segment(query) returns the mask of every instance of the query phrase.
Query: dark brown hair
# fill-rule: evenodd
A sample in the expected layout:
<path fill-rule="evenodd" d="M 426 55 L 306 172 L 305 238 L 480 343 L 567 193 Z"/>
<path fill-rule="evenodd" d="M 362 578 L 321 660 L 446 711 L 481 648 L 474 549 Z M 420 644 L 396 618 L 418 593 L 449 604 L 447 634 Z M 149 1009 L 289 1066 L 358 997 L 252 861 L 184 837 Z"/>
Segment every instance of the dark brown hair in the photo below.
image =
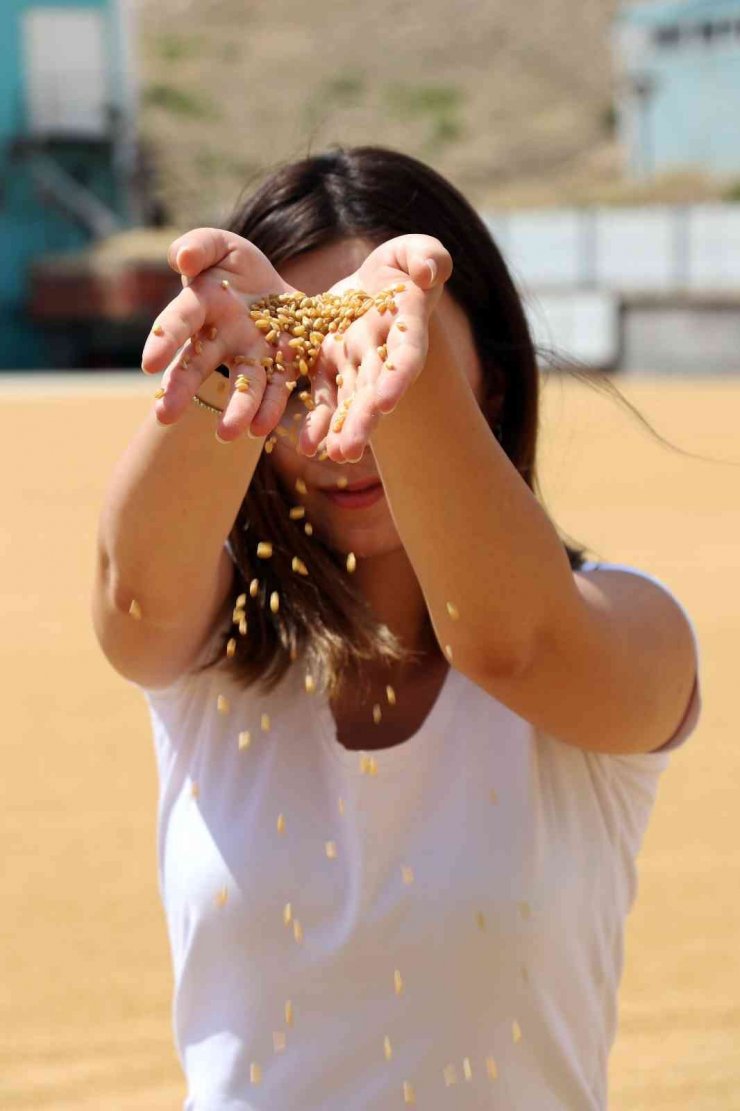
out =
<path fill-rule="evenodd" d="M 484 376 L 483 412 L 493 432 L 497 422 L 502 449 L 540 501 L 535 468 L 539 405 L 539 375 L 537 359 L 522 303 L 500 252 L 484 222 L 457 189 L 435 171 L 412 157 L 389 149 L 368 147 L 339 148 L 278 168 L 239 206 L 228 228 L 253 242 L 277 268 L 301 254 L 349 238 L 361 238 L 375 245 L 402 234 L 422 233 L 438 238 L 452 255 L 453 272 L 445 288 L 468 316 Z M 337 694 L 343 681 L 361 679 L 363 662 L 386 663 L 408 659 L 411 655 L 373 614 L 346 571 L 343 556 L 303 532 L 303 522 L 288 519 L 289 500 L 266 453 L 262 454 L 229 536 L 235 571 L 230 610 L 253 577 L 259 578 L 259 591 L 254 600 L 247 594 L 247 636 L 236 636 L 236 652 L 225 666 L 246 685 L 259 680 L 264 692 L 273 689 L 299 655 L 319 688 Z M 563 541 L 572 569 L 581 568 L 586 551 Z M 272 540 L 274 556 L 266 561 L 255 557 L 259 540 Z M 292 571 L 291 563 L 295 555 L 311 568 L 308 578 Z M 275 589 L 280 593 L 280 612 L 272 614 L 266 601 Z"/>

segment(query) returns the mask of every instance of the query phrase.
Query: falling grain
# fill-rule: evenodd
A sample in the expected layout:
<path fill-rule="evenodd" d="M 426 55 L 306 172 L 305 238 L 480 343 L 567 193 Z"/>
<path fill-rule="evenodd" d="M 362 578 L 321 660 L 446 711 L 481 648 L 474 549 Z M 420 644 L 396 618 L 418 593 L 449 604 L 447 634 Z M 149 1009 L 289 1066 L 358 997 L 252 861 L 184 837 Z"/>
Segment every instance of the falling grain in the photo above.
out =
<path fill-rule="evenodd" d="M 413 870 L 410 866 L 402 865 L 401 870 L 404 884 L 409 885 L 414 882 L 414 875 Z"/>
<path fill-rule="evenodd" d="M 415 1095 L 413 1087 L 409 1082 L 405 1081 L 403 1083 L 403 1092 L 404 1102 L 409 1105 L 416 1103 Z"/>
<path fill-rule="evenodd" d="M 372 714 L 374 723 L 379 724 L 382 718 L 382 713 L 380 705 L 376 703 L 373 707 Z"/>
<path fill-rule="evenodd" d="M 250 1082 L 253 1084 L 259 1084 L 262 1079 L 262 1070 L 260 1065 L 253 1061 L 250 1065 Z"/>
<path fill-rule="evenodd" d="M 285 1004 L 285 1008 L 284 1012 L 286 1025 L 291 1026 L 293 1025 L 293 1007 L 292 1003 L 289 999 Z"/>
<path fill-rule="evenodd" d="M 160 399 L 165 395 L 165 391 L 164 389 L 160 387 L 153 395 L 155 399 Z"/>
<path fill-rule="evenodd" d="M 236 639 L 232 637 L 229 640 L 227 644 L 226 651 L 227 658 L 233 658 L 236 650 Z"/>
<path fill-rule="evenodd" d="M 307 673 L 304 678 L 304 684 L 306 692 L 310 694 L 315 692 L 315 679 L 311 674 Z"/>
<path fill-rule="evenodd" d="M 262 541 L 257 544 L 257 553 L 258 558 L 265 559 L 270 558 L 273 553 L 273 547 L 271 542 Z"/>
<path fill-rule="evenodd" d="M 453 603 L 448 601 L 446 604 L 446 608 L 449 615 L 451 619 L 455 621 L 459 619 L 459 612 L 457 606 Z"/>
<path fill-rule="evenodd" d="M 496 1080 L 498 1077 L 498 1072 L 495 1060 L 492 1056 L 486 1056 L 486 1069 L 488 1077 L 492 1080 Z"/>
<path fill-rule="evenodd" d="M 289 516 L 291 520 L 299 520 L 305 517 L 306 510 L 304 506 L 294 506 L 289 511 Z M 296 414 L 298 417 L 300 420 L 300 414 Z"/>
<path fill-rule="evenodd" d="M 293 928 L 294 938 L 297 943 L 302 943 L 303 939 L 303 932 L 302 927 L 298 919 L 293 919 Z"/>
<path fill-rule="evenodd" d="M 332 841 L 327 841 L 325 844 L 325 849 L 327 858 L 331 859 L 335 859 L 337 856 L 337 851 L 336 842 Z"/>
<path fill-rule="evenodd" d="M 448 1064 L 443 1070 L 443 1075 L 445 1082 L 445 1086 L 448 1087 L 457 1083 L 457 1071 L 454 1064 Z"/>
<path fill-rule="evenodd" d="M 463 1060 L 463 1070 L 466 1080 L 470 1081 L 472 1078 L 472 1069 L 470 1060 L 467 1056 Z"/>
<path fill-rule="evenodd" d="M 386 1035 L 384 1038 L 384 1054 L 386 1060 L 391 1060 L 392 1056 L 392 1048 L 390 1038 Z"/>
<path fill-rule="evenodd" d="M 251 736 L 249 731 L 241 731 L 238 736 L 238 744 L 239 750 L 246 749 L 249 745 L 251 740 Z"/>
<path fill-rule="evenodd" d="M 249 593 L 252 598 L 254 598 L 257 596 L 259 589 L 259 580 L 255 578 L 251 580 L 249 587 Z"/>
<path fill-rule="evenodd" d="M 228 699 L 223 695 L 219 694 L 217 698 L 217 709 L 219 713 L 224 714 L 228 714 L 230 708 Z"/>
<path fill-rule="evenodd" d="M 271 726 L 270 717 L 266 712 L 261 715 L 261 727 L 262 731 L 267 732 L 269 731 Z"/>
<path fill-rule="evenodd" d="M 228 895 L 228 891 L 226 887 L 222 887 L 219 891 L 216 896 L 216 904 L 220 907 L 224 906 L 227 901 Z"/>
<path fill-rule="evenodd" d="M 396 705 L 396 697 L 395 692 L 393 687 L 387 684 L 386 689 L 386 696 L 387 700 L 390 705 Z"/>
<path fill-rule="evenodd" d="M 347 556 L 346 561 L 346 568 L 349 573 L 354 573 L 357 565 L 356 561 L 356 557 L 354 553 L 350 552 Z"/>
<path fill-rule="evenodd" d="M 277 832 L 282 834 L 285 830 L 285 818 L 282 813 L 278 815 L 276 826 L 277 828 Z"/>
<path fill-rule="evenodd" d="M 280 602 L 279 594 L 277 591 L 273 591 L 270 596 L 270 609 L 273 614 L 277 614 L 279 610 Z"/>
<path fill-rule="evenodd" d="M 142 616 L 141 608 L 138 602 L 134 599 L 131 603 L 129 610 L 129 615 L 136 620 L 140 620 Z"/>
<path fill-rule="evenodd" d="M 274 1052 L 276 1053 L 284 1051 L 286 1046 L 286 1034 L 282 1030 L 277 1032 L 273 1032 L 273 1044 Z"/>
<path fill-rule="evenodd" d="M 401 995 L 404 989 L 403 981 L 399 970 L 394 970 L 394 987 L 396 995 L 399 996 Z"/>
<path fill-rule="evenodd" d="M 512 1031 L 513 1039 L 514 1043 L 518 1043 L 522 1039 L 522 1034 L 521 1029 L 517 1021 L 515 1020 L 512 1025 Z"/>

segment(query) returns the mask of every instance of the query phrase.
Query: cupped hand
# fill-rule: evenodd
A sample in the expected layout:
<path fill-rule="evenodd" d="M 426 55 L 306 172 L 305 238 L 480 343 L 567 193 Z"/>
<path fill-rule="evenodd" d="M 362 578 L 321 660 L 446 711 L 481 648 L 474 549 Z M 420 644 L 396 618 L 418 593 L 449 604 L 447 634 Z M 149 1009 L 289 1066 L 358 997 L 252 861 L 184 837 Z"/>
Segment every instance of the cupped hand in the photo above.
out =
<path fill-rule="evenodd" d="M 327 292 L 340 294 L 358 288 L 373 296 L 392 289 L 396 311 L 371 309 L 348 327 L 342 343 L 324 340 L 312 377 L 312 394 L 316 407 L 303 421 L 298 443 L 298 452 L 313 457 L 323 440 L 328 457 L 337 462 L 358 462 L 383 414 L 391 413 L 424 368 L 429 344 L 429 321 L 453 268 L 450 254 L 437 238 L 415 233 L 392 238 L 375 249 L 354 274 L 340 281 Z"/>
<path fill-rule="evenodd" d="M 167 255 L 170 266 L 182 276 L 183 288 L 159 316 L 145 344 L 141 365 L 146 374 L 164 372 L 162 383 L 165 392 L 155 407 L 158 421 L 166 426 L 178 421 L 203 382 L 221 365 L 228 367 L 232 391 L 216 430 L 223 440 L 233 440 L 250 429 L 256 437 L 266 436 L 279 422 L 290 394 L 285 383 L 299 377 L 292 362 L 294 352 L 286 345 L 268 345 L 249 313 L 252 304 L 271 294 L 298 292 L 282 279 L 264 254 L 248 240 L 221 229 L 201 228 L 189 232 L 173 242 Z M 278 349 L 283 351 L 286 369 L 275 368 L 270 379 L 260 360 L 275 356 Z M 248 393 L 235 388 L 238 374 L 244 374 L 249 381 Z"/>

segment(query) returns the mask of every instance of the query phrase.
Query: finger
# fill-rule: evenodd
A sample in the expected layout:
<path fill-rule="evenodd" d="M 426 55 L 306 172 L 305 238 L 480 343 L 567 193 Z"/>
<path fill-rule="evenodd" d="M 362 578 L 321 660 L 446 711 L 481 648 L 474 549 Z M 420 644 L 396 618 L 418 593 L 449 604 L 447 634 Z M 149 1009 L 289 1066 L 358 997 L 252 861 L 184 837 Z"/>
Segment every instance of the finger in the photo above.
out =
<path fill-rule="evenodd" d="M 260 367 L 263 377 L 264 385 L 260 398 L 260 403 L 251 415 L 248 424 L 237 420 L 236 414 L 241 410 L 235 410 L 233 415 L 228 409 L 224 422 L 224 427 L 228 432 L 223 434 L 224 438 L 235 438 L 251 427 L 251 434 L 258 438 L 266 436 L 276 427 L 283 415 L 291 392 L 285 383 L 295 380 L 293 372 L 274 370 L 271 377 L 267 378 L 264 369 Z"/>
<path fill-rule="evenodd" d="M 335 378 L 336 365 L 323 359 L 317 367 L 312 383 L 312 396 L 315 408 L 307 414 L 301 429 L 298 446 L 299 453 L 311 457 L 315 455 L 321 442 L 327 434 L 337 403 L 337 388 Z"/>
<path fill-rule="evenodd" d="M 332 417 L 326 439 L 326 450 L 329 457 L 336 462 L 346 462 L 344 456 L 342 434 L 348 415 L 354 403 L 357 387 L 358 369 L 349 355 L 340 364 L 340 370 L 337 376 L 337 404 L 336 411 Z"/>
<path fill-rule="evenodd" d="M 235 367 L 232 362 L 230 369 L 232 391 L 224 407 L 223 417 L 219 418 L 216 430 L 219 438 L 226 442 L 231 442 L 246 433 L 253 438 L 260 438 L 251 428 L 256 415 L 260 409 L 267 386 L 265 371 L 263 367 L 241 364 Z M 242 382 L 247 384 L 237 387 L 238 375 L 243 375 Z"/>
<path fill-rule="evenodd" d="M 197 294 L 192 287 L 188 286 L 165 308 L 158 318 L 144 346 L 141 365 L 145 373 L 158 373 L 164 370 L 190 338 L 202 329 L 206 321 L 207 305 L 204 297 Z"/>
<path fill-rule="evenodd" d="M 381 371 L 381 360 L 376 351 L 368 351 L 357 374 L 356 386 L 353 399 L 340 434 L 340 442 L 343 455 L 347 462 L 356 462 L 360 460 L 373 430 L 377 425 L 380 416 L 376 404 L 376 381 Z"/>
<path fill-rule="evenodd" d="M 225 336 L 219 336 L 216 342 L 210 341 L 207 335 L 202 334 L 191 338 L 168 369 L 164 396 L 161 401 L 157 414 L 161 424 L 174 424 L 181 416 L 204 381 L 210 377 L 220 365 L 225 365 L 230 346 Z M 223 405 L 225 406 L 228 396 L 228 380 L 223 378 Z"/>
<path fill-rule="evenodd" d="M 172 269 L 190 280 L 206 269 L 220 264 L 227 259 L 231 252 L 237 249 L 239 241 L 244 242 L 241 238 L 232 233 L 220 229 L 208 228 L 199 228 L 188 232 L 173 241 L 168 250 L 168 262 Z"/>
<path fill-rule="evenodd" d="M 200 228 L 183 235 L 171 245 L 168 256 L 171 266 L 189 283 L 201 274 L 216 267 L 242 278 L 249 274 L 250 288 L 277 290 L 281 292 L 293 291 L 293 287 L 284 282 L 263 252 L 248 240 L 230 231 L 212 228 Z"/>
<path fill-rule="evenodd" d="M 415 284 L 426 290 L 437 287 L 441 288 L 451 275 L 453 267 L 451 256 L 440 240 L 434 237 L 420 234 L 407 234 L 388 240 L 379 246 L 374 253 L 377 263 L 402 270 L 409 275 Z"/>
<path fill-rule="evenodd" d="M 385 414 L 392 412 L 404 394 L 410 387 L 421 372 L 425 364 L 428 350 L 428 331 L 424 318 L 418 314 L 398 317 L 390 329 L 386 341 L 387 355 L 376 383 L 376 403 L 380 413 Z"/>

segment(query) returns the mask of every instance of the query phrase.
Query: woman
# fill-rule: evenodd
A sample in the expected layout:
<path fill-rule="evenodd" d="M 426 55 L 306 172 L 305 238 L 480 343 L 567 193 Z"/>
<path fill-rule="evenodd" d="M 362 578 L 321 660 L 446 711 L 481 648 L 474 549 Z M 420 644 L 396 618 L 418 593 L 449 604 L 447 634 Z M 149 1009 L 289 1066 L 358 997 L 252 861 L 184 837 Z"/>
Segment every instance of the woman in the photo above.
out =
<path fill-rule="evenodd" d="M 436 1108 L 600 1109 L 606 1107 L 607 1058 L 616 1027 L 624 922 L 637 890 L 634 864 L 668 754 L 688 738 L 699 716 L 698 651 L 692 623 L 675 597 L 648 573 L 615 564 L 595 564 L 561 540 L 535 494 L 538 377 L 522 306 L 498 250 L 474 210 L 446 180 L 414 159 L 382 148 L 355 148 L 313 157 L 274 172 L 236 214 L 229 230 L 199 229 L 173 243 L 169 261 L 182 276 L 184 291 L 162 312 L 144 349 L 144 371 L 165 371 L 163 394 L 117 465 L 101 517 L 93 619 L 102 648 L 118 672 L 144 690 L 151 711 L 159 777 L 158 871 L 175 967 L 174 1032 L 188 1087 L 185 1111 L 380 1111 L 403 1103 Z M 393 291 L 394 306 L 364 311 L 337 342 L 327 335 L 300 390 L 284 388 L 296 372 L 278 366 L 249 309 L 269 295 L 344 293 Z"/>

